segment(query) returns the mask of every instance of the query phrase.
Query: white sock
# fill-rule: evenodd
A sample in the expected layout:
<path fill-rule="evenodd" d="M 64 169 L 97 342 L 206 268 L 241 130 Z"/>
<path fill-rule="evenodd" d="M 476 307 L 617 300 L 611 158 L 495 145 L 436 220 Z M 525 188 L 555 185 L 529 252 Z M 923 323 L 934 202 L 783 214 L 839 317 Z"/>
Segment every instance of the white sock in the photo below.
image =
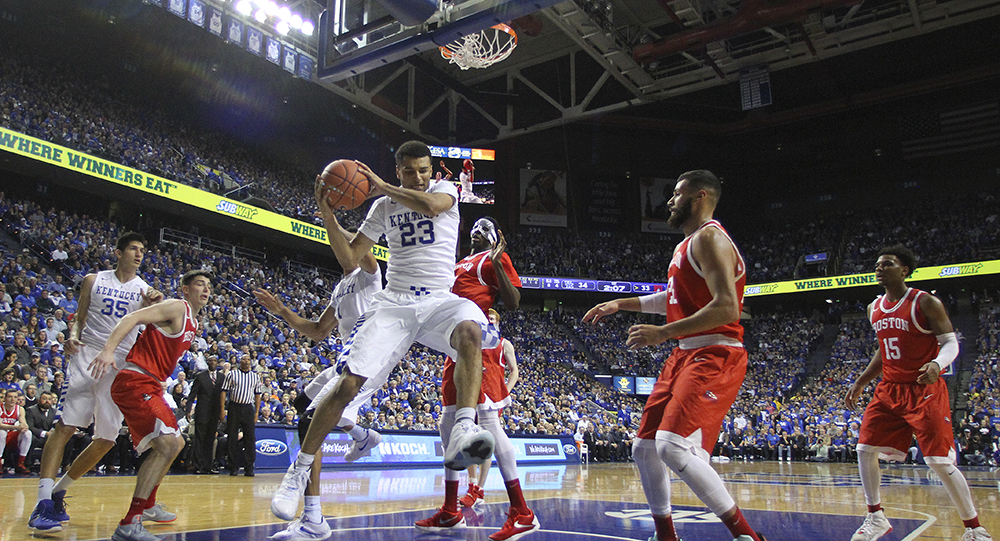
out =
<path fill-rule="evenodd" d="M 322 513 L 321 509 L 320 496 L 307 496 L 303 497 L 305 501 L 303 514 L 307 521 L 313 523 L 319 523 L 322 519 Z"/>
<path fill-rule="evenodd" d="M 43 478 L 39 480 L 38 499 L 39 502 L 43 500 L 48 500 L 52 499 L 53 487 L 55 483 L 55 480 L 50 478 Z"/>
<path fill-rule="evenodd" d="M 924 457 L 927 464 L 937 475 L 946 489 L 962 520 L 970 520 L 976 517 L 977 513 L 973 503 L 970 490 L 967 481 L 961 471 L 952 463 L 936 463 L 926 459 L 935 457 Z"/>
<path fill-rule="evenodd" d="M 351 429 L 346 431 L 355 441 L 360 441 L 366 438 L 369 430 L 355 424 Z"/>
<path fill-rule="evenodd" d="M 296 460 L 294 465 L 295 469 L 302 470 L 306 470 L 310 468 L 314 461 L 315 455 L 307 454 L 303 452 L 300 452 Z"/>
<path fill-rule="evenodd" d="M 67 490 L 75 481 L 75 480 L 70 477 L 67 472 L 62 478 L 61 477 L 52 490 L 53 493 Z"/>
<path fill-rule="evenodd" d="M 463 407 L 456 410 L 455 416 L 455 420 L 457 424 L 467 423 L 474 424 L 476 416 L 476 408 L 472 407 Z"/>
<path fill-rule="evenodd" d="M 871 451 L 863 450 L 858 452 L 858 463 L 861 482 L 867 505 L 880 505 L 881 501 L 880 496 L 880 471 L 878 461 L 878 451 Z"/>

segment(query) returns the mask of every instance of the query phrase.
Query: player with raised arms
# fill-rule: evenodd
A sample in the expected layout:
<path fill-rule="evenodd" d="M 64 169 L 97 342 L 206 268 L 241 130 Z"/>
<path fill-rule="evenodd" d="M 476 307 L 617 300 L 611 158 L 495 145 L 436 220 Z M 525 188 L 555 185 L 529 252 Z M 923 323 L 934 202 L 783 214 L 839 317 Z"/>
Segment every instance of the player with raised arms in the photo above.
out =
<path fill-rule="evenodd" d="M 353 268 L 384 234 L 391 254 L 387 272 L 387 288 L 375 295 L 374 302 L 358 321 L 347 342 L 340 361 L 345 365 L 341 377 L 326 384 L 331 388 L 318 403 L 300 451 L 272 498 L 271 512 L 286 521 L 294 518 L 310 475 L 310 469 L 327 433 L 338 424 L 347 405 L 354 399 L 366 381 L 378 375 L 387 363 L 395 365 L 415 341 L 456 358 L 457 409 L 455 426 L 444 440 L 446 466 L 458 470 L 487 459 L 493 453 L 494 437 L 475 424 L 476 406 L 482 380 L 481 349 L 495 347 L 500 341 L 481 310 L 474 303 L 451 292 L 459 228 L 458 195 L 451 182 L 431 183 L 432 170 L 430 150 L 425 143 L 410 141 L 401 145 L 396 152 L 396 174 L 401 186 L 387 184 L 365 164 L 358 162 L 359 169 L 370 179 L 371 197 L 386 196 L 374 202 L 353 241 L 342 235 L 328 235 L 341 267 Z M 326 226 L 340 228 L 334 215 Z M 319 181 L 316 189 L 325 190 Z"/>
<path fill-rule="evenodd" d="M 670 200 L 669 226 L 682 229 L 686 237 L 675 247 L 669 267 L 667 289 L 651 295 L 614 300 L 597 305 L 585 314 L 584 321 L 595 322 L 622 309 L 667 315 L 667 325 L 636 325 L 630 328 L 626 345 L 631 348 L 659 344 L 670 339 L 679 339 L 679 345 L 670 353 L 645 405 L 632 451 L 657 532 L 650 541 L 677 541 L 677 536 L 671 517 L 669 469 L 674 471 L 726 526 L 738 541 L 766 541 L 762 535 L 752 530 L 709 460 L 724 418 L 738 394 L 747 370 L 747 353 L 742 344 L 743 328 L 739 322 L 746 278 L 744 261 L 733 241 L 713 215 L 721 194 L 721 181 L 708 170 L 687 171 L 679 177 Z"/>

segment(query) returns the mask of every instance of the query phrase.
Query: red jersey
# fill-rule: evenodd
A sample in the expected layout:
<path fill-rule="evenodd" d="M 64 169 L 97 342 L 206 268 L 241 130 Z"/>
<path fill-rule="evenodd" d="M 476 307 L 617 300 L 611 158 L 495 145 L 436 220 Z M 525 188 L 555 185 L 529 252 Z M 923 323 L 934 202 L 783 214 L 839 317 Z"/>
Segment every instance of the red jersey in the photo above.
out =
<path fill-rule="evenodd" d="M 870 320 L 876 333 L 883 362 L 883 381 L 898 383 L 915 383 L 921 367 L 936 357 L 939 348 L 937 339 L 919 305 L 919 300 L 926 292 L 909 287 L 901 300 L 892 305 L 885 295 L 879 296 L 872 304 Z"/>
<path fill-rule="evenodd" d="M 710 220 L 680 242 L 675 249 L 668 271 L 667 300 L 667 322 L 673 322 L 691 316 L 710 302 L 713 298 L 699 266 L 693 256 L 692 240 L 695 234 L 707 227 L 716 227 L 729 239 L 737 258 L 733 273 L 736 283 L 736 289 L 739 306 L 742 311 L 744 291 L 746 280 L 745 263 L 735 244 L 720 224 L 714 220 Z M 718 334 L 742 342 L 743 326 L 737 321 L 690 335 L 678 337 L 680 339 L 696 336 Z"/>
<path fill-rule="evenodd" d="M 489 257 L 489 250 L 467 256 L 457 263 L 455 269 L 456 278 L 451 291 L 459 296 L 473 301 L 486 313 L 493 305 L 499 292 L 499 284 L 493 264 Z M 501 263 L 512 284 L 516 287 L 521 287 L 521 282 L 508 254 L 504 253 L 501 258 Z"/>
<path fill-rule="evenodd" d="M 501 339 L 500 345 L 490 350 L 483 350 L 482 355 L 483 370 L 482 385 L 482 390 L 495 407 L 506 407 L 510 402 L 509 393 L 506 386 L 506 376 L 505 372 L 507 361 L 504 355 L 504 344 L 507 339 Z"/>
<path fill-rule="evenodd" d="M 141 368 L 160 381 L 166 381 L 175 368 L 178 361 L 185 351 L 189 350 L 197 331 L 197 323 L 192 317 L 190 305 L 185 300 L 185 321 L 183 329 L 175 335 L 168 334 L 154 324 L 148 325 L 146 329 L 138 338 L 126 358 L 126 363 L 131 363 Z"/>
<path fill-rule="evenodd" d="M 14 403 L 12 411 L 8 411 L 2 403 L 0 403 L 0 424 L 11 425 L 18 426 L 20 414 L 20 406 Z"/>

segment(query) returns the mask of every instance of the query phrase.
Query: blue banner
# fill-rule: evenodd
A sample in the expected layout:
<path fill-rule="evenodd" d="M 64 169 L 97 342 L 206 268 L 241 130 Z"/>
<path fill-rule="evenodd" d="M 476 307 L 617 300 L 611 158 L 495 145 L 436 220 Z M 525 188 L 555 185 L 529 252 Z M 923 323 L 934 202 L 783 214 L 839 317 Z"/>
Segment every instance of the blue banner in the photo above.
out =
<path fill-rule="evenodd" d="M 296 72 L 296 59 L 297 55 L 296 51 L 287 45 L 285 45 L 283 53 L 282 66 L 285 70 L 294 75 Z"/>
<path fill-rule="evenodd" d="M 235 19 L 230 19 L 226 38 L 228 42 L 240 45 L 242 44 L 243 28 L 243 23 Z"/>
<path fill-rule="evenodd" d="M 614 389 L 627 394 L 635 394 L 635 378 L 631 376 L 613 376 L 612 379 Z"/>
<path fill-rule="evenodd" d="M 205 19 L 205 8 L 202 0 L 190 0 L 188 12 L 188 20 L 199 27 L 204 27 Z"/>
<path fill-rule="evenodd" d="M 380 444 L 373 449 L 370 456 L 360 458 L 356 463 L 370 466 L 440 466 L 443 462 L 443 448 L 439 435 L 435 433 L 423 433 L 386 431 Z M 521 436 L 515 435 L 510 437 L 518 463 L 550 463 L 555 464 L 578 463 L 580 459 L 575 442 L 571 436 Z M 280 426 L 257 426 L 257 467 L 284 469 L 291 463 L 291 457 L 297 456 L 300 446 L 296 429 Z M 331 432 L 324 441 L 322 447 L 324 466 L 351 466 L 343 458 L 354 442 L 348 434 L 340 432 Z"/>
<path fill-rule="evenodd" d="M 636 376 L 635 394 L 640 395 L 650 395 L 657 378 L 656 377 Z"/>
<path fill-rule="evenodd" d="M 262 56 L 263 40 L 264 36 L 262 32 L 255 28 L 249 27 L 247 30 L 247 50 L 252 53 L 258 56 Z"/>
<path fill-rule="evenodd" d="M 220 37 L 222 36 L 223 29 L 222 16 L 222 11 L 216 8 L 212 8 L 211 15 L 209 21 L 209 31 L 213 34 Z"/>
<path fill-rule="evenodd" d="M 169 0 L 168 10 L 178 16 L 184 18 L 186 15 L 185 0 Z"/>
<path fill-rule="evenodd" d="M 307 80 L 312 80 L 313 60 L 305 55 L 300 53 L 299 58 L 299 67 L 298 74 L 300 78 Z"/>
<path fill-rule="evenodd" d="M 266 39 L 266 56 L 267 60 L 277 65 L 281 63 L 281 43 L 276 39 L 269 36 Z"/>

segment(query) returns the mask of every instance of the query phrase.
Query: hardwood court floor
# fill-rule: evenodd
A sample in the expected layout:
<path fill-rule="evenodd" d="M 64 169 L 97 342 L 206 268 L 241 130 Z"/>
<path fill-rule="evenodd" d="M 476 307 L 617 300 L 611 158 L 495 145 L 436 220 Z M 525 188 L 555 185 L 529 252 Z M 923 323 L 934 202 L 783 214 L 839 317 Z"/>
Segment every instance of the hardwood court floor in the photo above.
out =
<path fill-rule="evenodd" d="M 855 464 L 737 462 L 715 465 L 752 524 L 772 541 L 848 540 L 864 516 L 865 508 Z M 487 504 L 465 512 L 470 529 L 445 536 L 419 533 L 412 528 L 412 520 L 427 517 L 442 502 L 443 473 L 436 469 L 329 471 L 322 476 L 323 509 L 335 530 L 332 540 L 462 539 L 483 541 L 503 523 L 507 500 L 498 471 L 494 467 L 487 488 Z M 541 521 L 541 531 L 527 538 L 535 541 L 578 539 L 645 540 L 654 531 L 634 464 L 592 464 L 588 466 L 531 466 L 519 468 L 526 496 Z M 159 499 L 180 518 L 170 525 L 149 524 L 150 531 L 168 540 L 200 541 L 238 539 L 264 539 L 285 526 L 270 514 L 269 501 L 281 478 L 282 473 L 260 473 L 254 478 L 219 476 L 169 475 L 159 490 Z M 925 466 L 883 466 L 883 505 L 895 528 L 884 540 L 960 539 L 963 527 L 942 486 Z M 96 476 L 83 478 L 70 489 L 69 510 L 73 522 L 53 538 L 76 540 L 108 539 L 126 510 L 134 484 L 134 476 Z M 0 541 L 30 539 L 31 531 L 25 526 L 37 495 L 37 477 L 0 479 Z M 674 477 L 672 484 L 675 521 L 681 536 L 689 541 L 731 540 L 723 526 L 707 511 L 684 484 Z M 983 525 L 1000 540 L 1000 469 L 965 469 Z"/>

